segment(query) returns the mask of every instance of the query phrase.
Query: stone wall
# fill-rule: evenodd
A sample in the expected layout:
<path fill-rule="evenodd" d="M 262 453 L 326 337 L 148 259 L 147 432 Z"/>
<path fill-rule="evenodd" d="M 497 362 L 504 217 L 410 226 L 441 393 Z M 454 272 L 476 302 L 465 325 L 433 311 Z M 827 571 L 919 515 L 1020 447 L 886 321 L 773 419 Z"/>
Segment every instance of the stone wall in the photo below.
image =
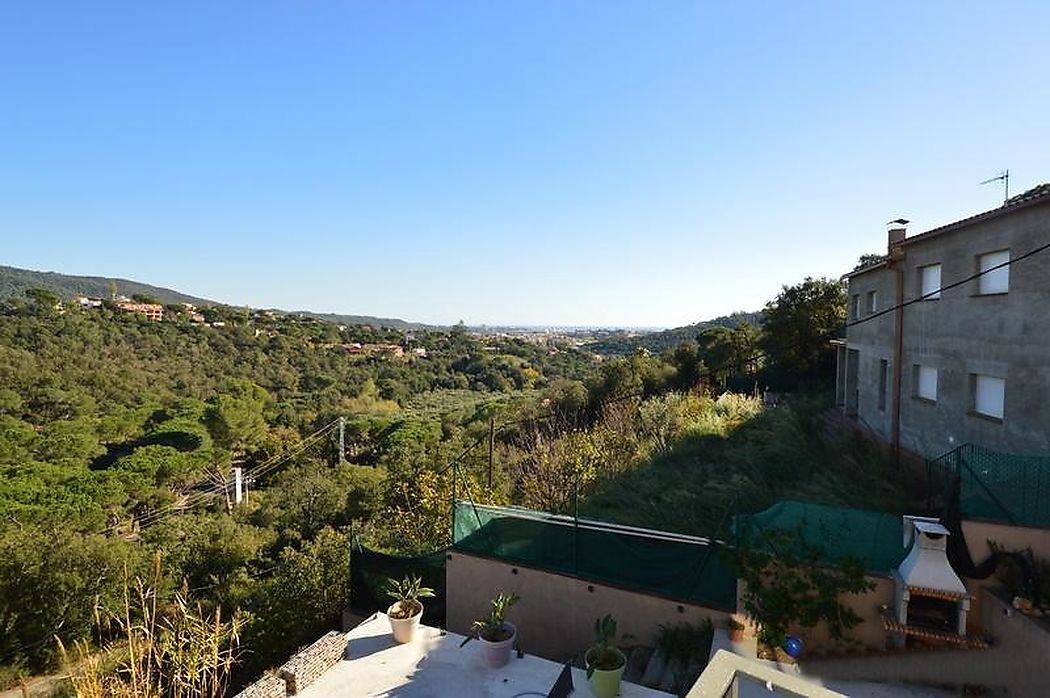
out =
<path fill-rule="evenodd" d="M 266 674 L 237 694 L 234 698 L 285 698 L 286 694 L 286 683 L 284 679 L 278 676 L 270 674 Z"/>
<path fill-rule="evenodd" d="M 344 658 L 347 646 L 347 636 L 339 631 L 331 631 L 311 645 L 297 653 L 279 669 L 279 675 L 285 680 L 287 695 L 295 695 Z"/>

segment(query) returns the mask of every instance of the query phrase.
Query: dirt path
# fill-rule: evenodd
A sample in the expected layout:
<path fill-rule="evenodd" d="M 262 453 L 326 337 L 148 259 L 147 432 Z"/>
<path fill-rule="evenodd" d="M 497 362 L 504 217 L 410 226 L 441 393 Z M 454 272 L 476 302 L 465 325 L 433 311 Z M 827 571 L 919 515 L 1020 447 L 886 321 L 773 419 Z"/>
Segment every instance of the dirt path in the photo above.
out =
<path fill-rule="evenodd" d="M 22 686 L 0 691 L 0 698 L 49 698 L 53 695 L 57 695 L 58 690 L 62 687 L 66 674 L 56 674 L 47 676 L 36 677 L 26 680 L 24 693 Z"/>

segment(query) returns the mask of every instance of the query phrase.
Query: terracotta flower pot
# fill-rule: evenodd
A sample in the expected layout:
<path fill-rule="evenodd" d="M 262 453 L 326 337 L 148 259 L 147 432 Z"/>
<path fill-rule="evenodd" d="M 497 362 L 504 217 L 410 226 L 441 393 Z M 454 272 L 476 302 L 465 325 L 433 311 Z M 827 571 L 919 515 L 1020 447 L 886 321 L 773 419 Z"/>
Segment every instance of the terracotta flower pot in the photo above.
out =
<path fill-rule="evenodd" d="M 482 646 L 484 663 L 491 668 L 498 668 L 504 666 L 509 662 L 511 651 L 516 640 L 517 634 L 516 626 L 510 622 L 504 621 L 503 627 L 511 632 L 508 638 L 498 641 L 491 641 L 482 637 L 478 638 Z"/>
<path fill-rule="evenodd" d="M 388 618 L 391 626 L 393 635 L 396 641 L 403 644 L 412 642 L 417 633 L 417 629 L 419 625 L 423 610 L 422 604 L 415 603 L 416 609 L 415 613 L 409 617 L 401 618 L 394 617 L 402 614 L 404 609 L 404 603 L 399 601 L 390 606 L 387 611 Z"/>

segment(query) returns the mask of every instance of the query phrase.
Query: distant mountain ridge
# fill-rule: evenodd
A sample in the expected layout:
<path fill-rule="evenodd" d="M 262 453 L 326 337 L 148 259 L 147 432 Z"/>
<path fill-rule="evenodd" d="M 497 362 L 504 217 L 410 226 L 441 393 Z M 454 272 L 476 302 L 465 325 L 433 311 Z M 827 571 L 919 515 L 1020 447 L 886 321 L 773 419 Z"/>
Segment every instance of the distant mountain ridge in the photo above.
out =
<path fill-rule="evenodd" d="M 163 304 L 188 303 L 201 306 L 230 304 L 194 296 L 167 288 L 121 278 L 70 275 L 53 272 L 43 272 L 0 265 L 0 300 L 25 296 L 26 289 L 41 288 L 55 292 L 66 301 L 79 296 L 109 298 L 115 284 L 117 294 L 132 296 L 138 294 L 154 298 Z M 374 316 L 275 310 L 275 312 L 297 314 L 336 324 L 355 325 L 367 325 L 403 330 L 428 328 L 424 324 L 405 321 L 397 318 L 383 318 Z"/>
<path fill-rule="evenodd" d="M 0 266 L 0 299 L 23 297 L 28 288 L 42 288 L 58 293 L 65 301 L 80 296 L 109 298 L 114 284 L 117 293 L 130 296 L 137 294 L 150 296 L 165 304 L 178 303 L 191 303 L 197 305 L 223 305 L 218 302 L 165 288 L 120 278 L 70 275 L 53 272 L 45 272 L 29 270 L 6 266 Z"/>
<path fill-rule="evenodd" d="M 310 311 L 288 311 L 279 310 L 275 311 L 311 317 L 318 320 L 339 325 L 367 325 L 402 330 L 415 330 L 438 329 L 438 326 L 404 320 L 397 318 L 389 318 L 372 316 L 331 313 L 322 313 Z"/>

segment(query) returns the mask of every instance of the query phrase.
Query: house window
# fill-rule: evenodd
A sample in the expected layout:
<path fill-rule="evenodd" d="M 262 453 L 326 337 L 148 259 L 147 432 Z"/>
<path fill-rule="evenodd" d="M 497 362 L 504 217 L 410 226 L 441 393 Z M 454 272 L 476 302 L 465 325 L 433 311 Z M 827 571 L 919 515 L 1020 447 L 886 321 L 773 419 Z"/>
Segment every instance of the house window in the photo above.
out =
<path fill-rule="evenodd" d="M 884 359 L 879 361 L 879 374 L 878 397 L 878 409 L 885 412 L 886 406 L 886 400 L 889 375 L 889 362 Z"/>
<path fill-rule="evenodd" d="M 851 300 L 851 317 L 854 319 L 858 319 L 860 316 L 860 298 L 859 294 L 853 294 Z"/>
<path fill-rule="evenodd" d="M 877 292 L 873 290 L 867 293 L 866 302 L 866 307 L 868 314 L 872 314 L 876 312 L 877 308 Z"/>
<path fill-rule="evenodd" d="M 914 397 L 935 402 L 937 398 L 938 377 L 938 373 L 937 369 L 932 367 L 919 365 L 914 365 L 913 371 L 914 375 Z"/>
<path fill-rule="evenodd" d="M 1009 262 L 1010 257 L 1008 249 L 979 255 L 977 259 L 978 263 L 978 271 L 982 273 L 978 278 L 978 295 L 1007 293 L 1009 284 L 1009 266 L 999 266 Z"/>
<path fill-rule="evenodd" d="M 1005 379 L 991 376 L 976 374 L 971 374 L 971 385 L 972 411 L 977 414 L 1002 420 L 1004 412 Z"/>
<path fill-rule="evenodd" d="M 940 298 L 941 276 L 941 264 L 933 264 L 925 266 L 919 268 L 920 280 L 920 297 L 925 300 L 934 300 Z"/>

